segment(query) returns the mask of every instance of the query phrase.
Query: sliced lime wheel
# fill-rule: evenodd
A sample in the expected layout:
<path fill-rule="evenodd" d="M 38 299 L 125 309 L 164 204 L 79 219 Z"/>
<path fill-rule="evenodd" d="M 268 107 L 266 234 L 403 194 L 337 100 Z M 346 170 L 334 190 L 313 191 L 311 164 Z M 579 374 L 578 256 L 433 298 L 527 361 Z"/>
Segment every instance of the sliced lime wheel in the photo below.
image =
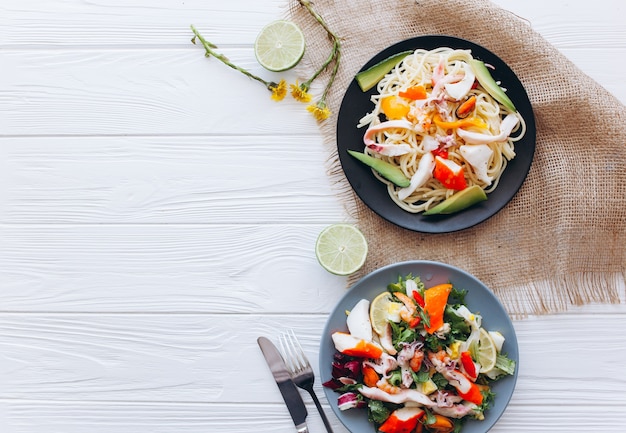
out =
<path fill-rule="evenodd" d="M 254 46 L 255 55 L 259 64 L 268 70 L 276 72 L 283 71 L 293 68 L 301 59 L 305 50 L 305 39 L 303 34 L 299 27 L 293 22 L 285 20 L 279 20 L 271 23 L 264 27 L 256 38 Z"/>
<path fill-rule="evenodd" d="M 316 242 L 315 249 L 316 256 L 320 264 L 328 271 L 337 275 L 348 275 L 353 273 L 362 267 L 367 257 L 368 247 L 366 239 L 360 230 L 353 225 L 349 224 L 335 224 L 325 228 L 319 235 Z"/>

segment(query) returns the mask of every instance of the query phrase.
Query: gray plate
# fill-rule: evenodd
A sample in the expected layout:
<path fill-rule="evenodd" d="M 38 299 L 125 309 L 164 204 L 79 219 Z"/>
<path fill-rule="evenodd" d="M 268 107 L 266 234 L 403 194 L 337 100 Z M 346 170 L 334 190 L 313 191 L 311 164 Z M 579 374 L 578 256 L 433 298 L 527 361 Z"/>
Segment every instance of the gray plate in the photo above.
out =
<path fill-rule="evenodd" d="M 397 281 L 399 276 L 403 277 L 410 273 L 421 278 L 427 287 L 449 282 L 459 289 L 467 290 L 466 303 L 471 311 L 482 315 L 482 326 L 488 330 L 501 332 L 506 339 L 502 351 L 517 363 L 515 374 L 501 379 L 493 384 L 492 391 L 496 394 L 494 403 L 486 413 L 484 421 L 468 420 L 461 433 L 484 433 L 490 430 L 505 410 L 512 396 L 516 384 L 519 367 L 519 357 L 517 339 L 513 325 L 507 313 L 493 292 L 471 274 L 450 265 L 429 261 L 409 261 L 386 266 L 371 273 L 360 280 L 347 292 L 332 311 L 324 328 L 320 346 L 319 363 L 321 383 L 331 379 L 331 365 L 335 349 L 330 335 L 336 331 L 347 331 L 345 310 L 349 310 L 362 298 L 370 300 L 386 289 L 388 283 Z M 334 412 L 347 429 L 353 433 L 373 431 L 373 427 L 367 419 L 367 409 L 351 409 L 341 412 L 336 405 L 339 394 L 325 387 L 324 392 Z"/>

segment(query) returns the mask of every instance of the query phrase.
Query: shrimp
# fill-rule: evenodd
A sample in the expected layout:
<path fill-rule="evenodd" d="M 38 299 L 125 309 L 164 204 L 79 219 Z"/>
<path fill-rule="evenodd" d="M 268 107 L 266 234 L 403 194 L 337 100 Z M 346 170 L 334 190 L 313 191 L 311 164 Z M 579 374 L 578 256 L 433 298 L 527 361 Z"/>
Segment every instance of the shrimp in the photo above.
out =
<path fill-rule="evenodd" d="M 413 356 L 409 362 L 409 365 L 414 372 L 416 372 L 420 370 L 424 357 L 424 352 L 421 350 L 416 350 Z"/>
<path fill-rule="evenodd" d="M 444 370 L 451 364 L 451 360 L 449 356 L 445 350 L 441 350 L 435 353 L 429 353 L 429 359 L 430 361 L 437 371 L 441 373 Z"/>
<path fill-rule="evenodd" d="M 401 292 L 394 292 L 394 295 L 403 303 L 406 308 L 402 308 L 400 311 L 400 315 L 401 319 L 408 323 L 411 321 L 417 310 L 416 305 L 408 296 Z"/>
<path fill-rule="evenodd" d="M 376 383 L 376 387 L 381 390 L 389 394 L 398 394 L 401 390 L 401 388 L 393 385 L 388 382 L 386 378 L 382 378 Z"/>

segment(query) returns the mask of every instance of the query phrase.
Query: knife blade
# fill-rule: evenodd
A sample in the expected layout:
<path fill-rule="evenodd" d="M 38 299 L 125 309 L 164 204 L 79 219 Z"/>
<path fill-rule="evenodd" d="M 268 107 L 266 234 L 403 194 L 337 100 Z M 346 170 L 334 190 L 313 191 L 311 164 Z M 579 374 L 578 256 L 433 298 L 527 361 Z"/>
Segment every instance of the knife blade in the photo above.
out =
<path fill-rule="evenodd" d="M 264 337 L 259 337 L 257 341 L 285 402 L 296 428 L 298 433 L 308 433 L 308 429 L 306 423 L 306 418 L 308 413 L 301 396 L 297 388 L 291 379 L 290 373 L 286 366 L 280 353 L 274 344 L 268 339 Z"/>

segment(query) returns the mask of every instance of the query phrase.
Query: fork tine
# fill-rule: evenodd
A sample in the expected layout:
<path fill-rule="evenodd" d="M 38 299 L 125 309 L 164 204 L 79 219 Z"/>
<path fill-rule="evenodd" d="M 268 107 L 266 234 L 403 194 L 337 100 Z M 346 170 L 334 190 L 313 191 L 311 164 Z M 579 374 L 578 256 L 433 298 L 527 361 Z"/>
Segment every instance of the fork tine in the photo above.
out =
<path fill-rule="evenodd" d="M 309 367 L 310 365 L 298 340 L 293 330 L 289 330 L 281 335 L 280 344 L 282 352 L 285 354 L 285 361 L 291 371 L 295 373 L 299 372 Z"/>
<path fill-rule="evenodd" d="M 292 374 L 296 371 L 295 366 L 293 362 L 293 356 L 291 352 L 290 347 L 287 340 L 286 334 L 282 333 L 279 338 L 280 351 L 282 352 L 284 361 L 287 367 Z"/>
<path fill-rule="evenodd" d="M 300 343 L 293 330 L 290 330 L 290 334 L 294 348 L 296 348 L 298 352 L 298 359 L 301 364 L 302 368 L 306 368 L 310 367 L 310 364 Z"/>

